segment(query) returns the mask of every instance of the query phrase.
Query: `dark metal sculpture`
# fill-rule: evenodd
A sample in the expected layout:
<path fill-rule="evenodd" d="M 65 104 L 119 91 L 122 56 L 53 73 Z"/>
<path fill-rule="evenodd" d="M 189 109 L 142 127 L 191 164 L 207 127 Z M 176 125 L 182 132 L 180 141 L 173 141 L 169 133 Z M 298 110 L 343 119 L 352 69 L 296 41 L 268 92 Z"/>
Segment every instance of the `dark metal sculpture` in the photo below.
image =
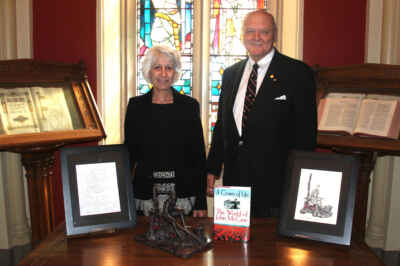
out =
<path fill-rule="evenodd" d="M 212 241 L 204 236 L 204 228 L 199 225 L 195 226 L 191 231 L 191 227 L 186 225 L 184 218 L 183 211 L 176 208 L 176 196 L 174 192 L 169 193 L 169 197 L 165 202 L 162 210 L 159 209 L 158 194 L 154 188 L 153 193 L 153 209 L 150 215 L 149 230 L 143 235 L 137 235 L 135 239 L 151 247 L 160 249 L 168 252 L 178 257 L 187 258 L 198 252 L 209 249 L 212 245 Z"/>

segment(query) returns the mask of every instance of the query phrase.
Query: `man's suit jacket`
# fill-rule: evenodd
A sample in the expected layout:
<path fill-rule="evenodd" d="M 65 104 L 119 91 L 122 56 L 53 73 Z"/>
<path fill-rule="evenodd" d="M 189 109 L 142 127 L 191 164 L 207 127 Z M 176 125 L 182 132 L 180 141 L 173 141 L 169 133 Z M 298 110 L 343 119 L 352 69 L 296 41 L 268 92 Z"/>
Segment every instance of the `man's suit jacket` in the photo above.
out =
<path fill-rule="evenodd" d="M 313 150 L 316 145 L 317 120 L 315 94 L 315 83 L 312 70 L 303 62 L 290 58 L 276 51 L 259 90 L 254 104 L 247 118 L 246 127 L 241 137 L 238 132 L 234 119 L 233 110 L 236 95 L 247 60 L 240 61 L 225 70 L 222 80 L 222 89 L 219 103 L 218 118 L 214 129 L 211 147 L 207 161 L 208 171 L 218 176 L 221 171 L 222 164 L 224 164 L 224 174 L 223 181 L 224 185 L 252 186 L 252 198 L 253 211 L 262 213 L 264 208 L 279 208 L 282 194 L 286 163 L 289 151 L 293 149 L 308 150 Z"/>

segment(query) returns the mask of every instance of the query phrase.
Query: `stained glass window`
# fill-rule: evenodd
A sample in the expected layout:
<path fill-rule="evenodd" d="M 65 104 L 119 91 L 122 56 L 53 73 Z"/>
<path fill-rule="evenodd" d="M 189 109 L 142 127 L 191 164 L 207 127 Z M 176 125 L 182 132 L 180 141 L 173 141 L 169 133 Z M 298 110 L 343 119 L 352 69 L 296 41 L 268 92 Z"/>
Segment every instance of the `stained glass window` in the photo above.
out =
<path fill-rule="evenodd" d="M 137 62 L 137 95 L 143 94 L 149 91 L 151 87 L 145 80 L 141 72 L 141 60 L 146 51 L 154 45 L 165 45 L 176 49 L 181 53 L 182 71 L 180 80 L 174 84 L 174 88 L 180 93 L 190 95 L 192 94 L 192 66 L 193 30 L 193 0 L 137 0 L 138 27 Z"/>
<path fill-rule="evenodd" d="M 218 102 L 221 90 L 222 75 L 225 68 L 245 58 L 246 56 L 246 51 L 242 43 L 241 36 L 241 29 L 244 16 L 249 12 L 258 8 L 267 8 L 267 0 L 211 0 L 210 7 L 210 91 L 209 98 L 210 102 L 209 117 L 209 140 L 211 144 L 211 135 L 214 128 L 217 117 L 218 106 Z"/>
<path fill-rule="evenodd" d="M 160 44 L 172 47 L 180 51 L 182 63 L 182 73 L 181 78 L 173 87 L 182 94 L 192 95 L 192 81 L 193 25 L 193 12 L 194 1 L 206 1 L 204 0 L 137 0 L 137 24 L 138 30 L 137 57 L 137 96 L 147 92 L 151 89 L 150 85 L 144 79 L 141 72 L 141 60 L 146 51 L 154 45 Z M 241 26 L 243 18 L 248 12 L 258 8 L 267 8 L 267 0 L 209 0 L 210 4 L 210 10 L 209 14 L 210 24 L 210 56 L 209 67 L 210 71 L 209 96 L 210 105 L 209 110 L 209 120 L 204 122 L 209 124 L 209 140 L 211 140 L 211 134 L 216 122 L 222 75 L 225 68 L 233 64 L 246 57 L 246 52 L 241 40 Z"/>

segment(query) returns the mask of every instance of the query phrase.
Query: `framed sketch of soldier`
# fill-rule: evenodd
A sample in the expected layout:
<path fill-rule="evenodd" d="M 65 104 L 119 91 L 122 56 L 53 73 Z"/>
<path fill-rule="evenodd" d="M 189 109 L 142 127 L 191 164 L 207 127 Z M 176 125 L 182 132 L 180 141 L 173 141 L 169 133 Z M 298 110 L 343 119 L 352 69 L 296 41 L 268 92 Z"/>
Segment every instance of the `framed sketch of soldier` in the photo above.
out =
<path fill-rule="evenodd" d="M 350 245 L 357 180 L 359 165 L 359 160 L 354 156 L 329 153 L 310 152 L 300 151 L 293 151 L 290 155 L 288 161 L 286 178 L 278 230 L 279 233 L 286 236 L 303 238 L 344 245 Z"/>
<path fill-rule="evenodd" d="M 107 145 L 103 146 L 75 147 L 62 148 L 60 151 L 66 226 L 67 236 L 85 234 L 110 229 L 115 229 L 135 226 L 136 222 L 136 215 L 131 177 L 130 172 L 128 152 L 124 145 Z"/>

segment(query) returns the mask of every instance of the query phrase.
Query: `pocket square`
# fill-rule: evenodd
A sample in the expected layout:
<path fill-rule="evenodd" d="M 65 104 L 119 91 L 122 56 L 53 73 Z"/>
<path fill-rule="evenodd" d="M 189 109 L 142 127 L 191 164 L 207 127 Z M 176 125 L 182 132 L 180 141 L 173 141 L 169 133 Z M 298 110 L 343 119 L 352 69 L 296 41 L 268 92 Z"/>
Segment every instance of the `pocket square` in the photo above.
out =
<path fill-rule="evenodd" d="M 286 100 L 286 95 L 282 95 L 280 96 L 275 98 L 274 100 Z"/>

